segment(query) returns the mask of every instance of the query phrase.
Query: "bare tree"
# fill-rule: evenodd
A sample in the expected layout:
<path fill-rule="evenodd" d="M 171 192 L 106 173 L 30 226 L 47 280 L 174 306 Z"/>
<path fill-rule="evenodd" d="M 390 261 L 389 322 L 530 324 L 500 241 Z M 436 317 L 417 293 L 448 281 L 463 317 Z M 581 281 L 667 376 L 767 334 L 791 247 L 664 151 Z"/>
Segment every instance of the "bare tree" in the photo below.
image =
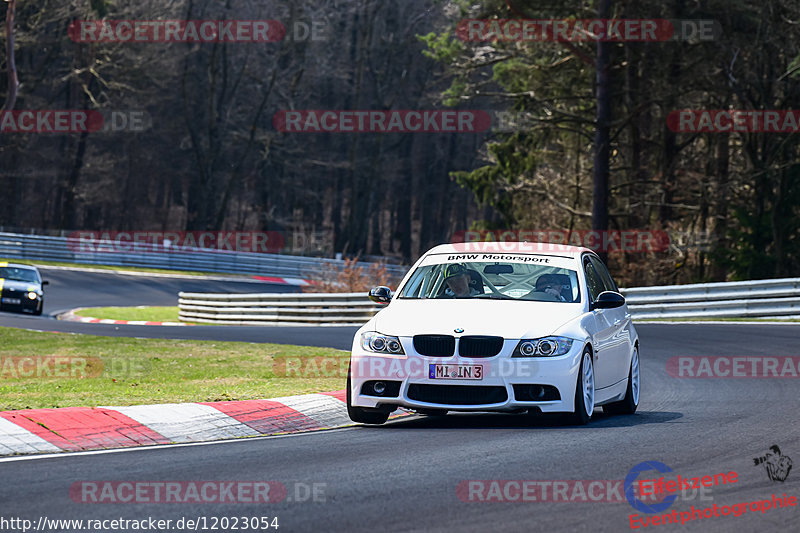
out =
<path fill-rule="evenodd" d="M 3 108 L 6 112 L 13 109 L 16 101 L 19 84 L 17 73 L 15 58 L 15 38 L 14 29 L 16 5 L 16 0 L 6 0 L 7 4 L 6 19 L 6 50 L 8 81 L 8 92 L 7 99 Z"/>

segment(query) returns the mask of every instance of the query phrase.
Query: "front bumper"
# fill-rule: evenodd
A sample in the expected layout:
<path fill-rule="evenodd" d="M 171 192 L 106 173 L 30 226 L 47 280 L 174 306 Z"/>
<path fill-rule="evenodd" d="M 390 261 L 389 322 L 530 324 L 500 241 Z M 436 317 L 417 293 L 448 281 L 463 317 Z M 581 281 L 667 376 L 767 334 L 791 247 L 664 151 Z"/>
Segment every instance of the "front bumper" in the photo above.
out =
<path fill-rule="evenodd" d="M 0 310 L 7 311 L 34 313 L 40 310 L 43 304 L 43 298 L 40 296 L 32 300 L 26 295 L 31 291 L 3 290 L 0 296 Z"/>
<path fill-rule="evenodd" d="M 531 409 L 543 412 L 573 412 L 575 391 L 584 343 L 575 341 L 569 353 L 556 357 L 511 358 L 511 354 L 519 341 L 507 339 L 499 355 L 487 358 L 469 358 L 456 355 L 444 358 L 422 356 L 414 351 L 412 337 L 400 337 L 406 355 L 397 356 L 371 353 L 363 350 L 358 342 L 354 342 L 351 357 L 350 371 L 351 403 L 356 407 L 375 408 L 395 406 L 416 409 L 442 409 L 450 411 L 513 411 Z M 431 365 L 481 365 L 483 371 L 481 380 L 442 379 L 431 376 Z M 373 387 L 376 382 L 383 383 L 382 393 L 378 394 Z M 532 399 L 538 397 L 546 398 L 542 400 Z"/>

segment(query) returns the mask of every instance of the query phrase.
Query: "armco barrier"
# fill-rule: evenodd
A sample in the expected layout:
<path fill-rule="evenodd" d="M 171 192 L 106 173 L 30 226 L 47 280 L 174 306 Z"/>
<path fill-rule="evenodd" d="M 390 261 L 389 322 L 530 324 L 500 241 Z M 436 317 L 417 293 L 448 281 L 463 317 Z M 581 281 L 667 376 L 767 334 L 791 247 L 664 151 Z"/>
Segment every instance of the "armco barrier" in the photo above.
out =
<path fill-rule="evenodd" d="M 318 294 L 210 294 L 188 293 L 180 292 L 179 297 L 179 316 L 181 321 L 238 325 L 246 325 L 359 326 L 368 321 L 381 307 L 371 302 L 364 293 Z"/>
<path fill-rule="evenodd" d="M 110 245 L 105 248 L 109 251 L 82 251 L 79 239 L 10 233 L 0 233 L 0 257 L 28 260 L 50 261 L 117 266 L 137 267 L 202 272 L 227 273 L 284 277 L 305 278 L 326 267 L 341 268 L 345 262 L 340 260 L 284 255 L 201 249 L 182 251 L 140 243 L 130 243 L 131 250 L 125 252 L 113 251 Z M 399 279 L 404 275 L 408 267 L 387 264 L 386 269 L 390 275 Z M 97 241 L 95 250 L 103 250 L 102 242 Z M 370 263 L 358 263 L 357 266 L 370 267 Z"/>
<path fill-rule="evenodd" d="M 800 278 L 757 281 L 685 285 L 622 289 L 634 319 L 639 320 L 656 318 L 729 317 L 766 317 L 800 315 Z M 366 295 L 361 293 L 333 294 L 206 294 L 180 293 L 180 317 L 183 321 L 250 325 L 362 325 L 382 307 L 369 301 Z"/>
<path fill-rule="evenodd" d="M 629 308 L 634 319 L 673 318 L 720 318 L 793 316 L 800 315 L 800 278 L 766 280 L 665 286 L 623 289 Z"/>

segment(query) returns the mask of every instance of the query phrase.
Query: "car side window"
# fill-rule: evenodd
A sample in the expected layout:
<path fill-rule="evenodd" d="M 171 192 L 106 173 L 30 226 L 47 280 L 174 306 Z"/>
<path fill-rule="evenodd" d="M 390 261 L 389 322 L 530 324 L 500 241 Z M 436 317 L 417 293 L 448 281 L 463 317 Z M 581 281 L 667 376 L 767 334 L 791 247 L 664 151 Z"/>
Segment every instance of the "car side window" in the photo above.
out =
<path fill-rule="evenodd" d="M 605 287 L 605 290 L 610 291 L 618 292 L 619 290 L 617 286 L 603 262 L 597 258 L 589 255 L 589 258 L 596 271 L 599 275 Z"/>
<path fill-rule="evenodd" d="M 595 301 L 600 293 L 606 290 L 602 281 L 589 260 L 590 259 L 584 259 L 584 269 L 586 277 L 586 281 L 590 299 L 590 302 Z"/>

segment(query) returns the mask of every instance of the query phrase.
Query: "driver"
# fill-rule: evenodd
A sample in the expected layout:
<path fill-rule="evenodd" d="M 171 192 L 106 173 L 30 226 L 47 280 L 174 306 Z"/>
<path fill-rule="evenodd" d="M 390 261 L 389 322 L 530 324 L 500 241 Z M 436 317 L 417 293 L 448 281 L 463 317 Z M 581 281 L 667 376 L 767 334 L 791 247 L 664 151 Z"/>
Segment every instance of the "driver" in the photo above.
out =
<path fill-rule="evenodd" d="M 444 293 L 444 297 L 449 298 L 467 298 L 481 294 L 480 292 L 470 285 L 471 278 L 467 268 L 462 264 L 454 264 L 447 266 L 445 272 L 445 283 L 447 287 Z"/>
<path fill-rule="evenodd" d="M 539 277 L 536 282 L 535 290 L 530 293 L 541 292 L 548 294 L 555 297 L 560 301 L 565 302 L 566 300 L 561 293 L 562 285 L 555 276 L 546 274 Z"/>

